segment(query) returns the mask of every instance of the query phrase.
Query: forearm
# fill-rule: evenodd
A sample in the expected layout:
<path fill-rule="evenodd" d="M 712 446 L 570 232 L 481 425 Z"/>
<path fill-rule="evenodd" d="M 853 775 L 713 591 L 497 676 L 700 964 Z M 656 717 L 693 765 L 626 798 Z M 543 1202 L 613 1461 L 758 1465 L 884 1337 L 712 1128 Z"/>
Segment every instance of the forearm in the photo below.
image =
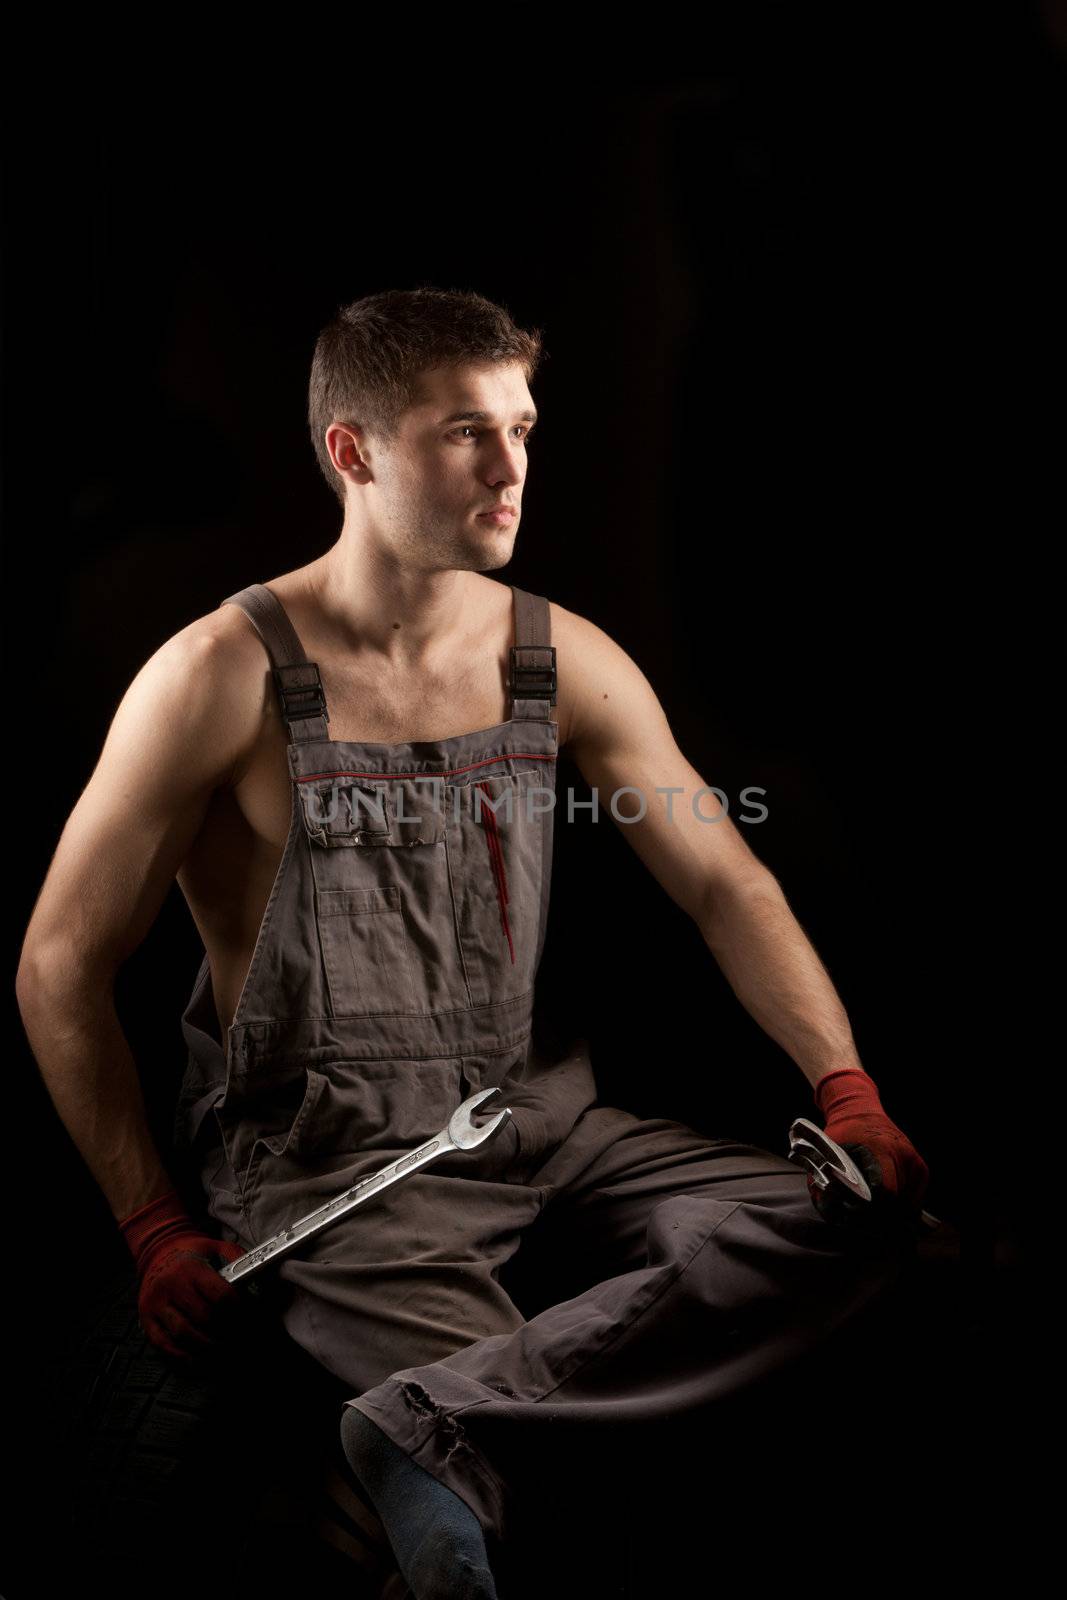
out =
<path fill-rule="evenodd" d="M 22 1020 L 43 1081 L 61 1119 L 118 1220 L 174 1187 L 151 1136 L 141 1087 L 132 1053 L 117 1018 L 111 982 L 91 980 L 83 971 L 72 979 L 70 965 L 24 958 L 16 986 Z"/>
<path fill-rule="evenodd" d="M 827 1073 L 844 1068 L 861 1068 L 848 1017 L 826 971 L 788 905 L 783 891 L 769 872 L 745 885 L 719 891 L 701 927 L 702 936 L 742 1005 L 796 1063 L 813 1088 Z"/>

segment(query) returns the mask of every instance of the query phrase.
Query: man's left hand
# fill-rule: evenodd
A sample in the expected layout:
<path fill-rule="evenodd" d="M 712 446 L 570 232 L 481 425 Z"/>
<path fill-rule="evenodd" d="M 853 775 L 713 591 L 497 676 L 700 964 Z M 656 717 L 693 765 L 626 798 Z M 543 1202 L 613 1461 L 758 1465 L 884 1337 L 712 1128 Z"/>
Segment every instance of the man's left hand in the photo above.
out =
<path fill-rule="evenodd" d="M 825 1076 L 815 1087 L 815 1100 L 823 1117 L 825 1134 L 852 1154 L 874 1191 L 880 1189 L 917 1214 L 928 1186 L 929 1170 L 926 1163 L 907 1137 L 889 1118 L 881 1105 L 876 1085 L 863 1069 L 841 1069 Z M 856 1155 L 859 1150 L 868 1151 L 868 1159 Z"/>

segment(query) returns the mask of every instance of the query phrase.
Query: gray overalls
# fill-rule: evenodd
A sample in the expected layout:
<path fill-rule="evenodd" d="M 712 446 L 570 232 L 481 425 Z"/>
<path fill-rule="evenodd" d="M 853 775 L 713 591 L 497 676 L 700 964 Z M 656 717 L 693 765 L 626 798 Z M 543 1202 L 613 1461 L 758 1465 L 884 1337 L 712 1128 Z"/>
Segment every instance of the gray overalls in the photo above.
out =
<path fill-rule="evenodd" d="M 534 985 L 546 927 L 553 838 L 555 658 L 546 599 L 515 588 L 510 721 L 447 739 L 394 745 L 330 741 L 323 687 L 277 597 L 258 583 L 233 596 L 264 640 L 288 729 L 292 800 L 290 828 L 224 1055 L 206 954 L 182 1023 L 190 1054 L 174 1128 L 221 1234 L 249 1248 L 442 1129 L 462 1099 L 494 1084 L 515 1115 L 484 1147 L 449 1154 L 335 1223 L 276 1266 L 288 1334 L 353 1391 L 349 1401 L 472 1508 L 489 1536 L 503 1540 L 511 1509 L 507 1460 L 535 1430 L 565 1419 L 598 1431 L 609 1423 L 650 1421 L 711 1404 L 790 1362 L 894 1283 L 910 1246 L 865 1242 L 815 1213 L 802 1169 L 763 1149 L 600 1105 L 585 1041 L 555 1042 L 534 1024 Z M 575 1257 L 588 1263 L 582 1291 L 526 1320 L 497 1278 L 528 1226 L 560 1217 Z"/>

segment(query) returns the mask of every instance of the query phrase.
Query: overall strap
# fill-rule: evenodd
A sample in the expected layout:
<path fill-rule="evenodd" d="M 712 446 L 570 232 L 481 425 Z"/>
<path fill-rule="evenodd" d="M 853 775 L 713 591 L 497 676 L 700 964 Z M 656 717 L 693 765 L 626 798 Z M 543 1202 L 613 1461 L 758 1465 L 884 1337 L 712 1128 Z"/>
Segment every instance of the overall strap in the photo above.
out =
<path fill-rule="evenodd" d="M 552 644 L 549 604 L 545 597 L 527 592 L 512 585 L 516 642 L 510 649 L 510 673 L 508 686 L 511 697 L 511 716 L 513 720 L 548 720 L 548 707 L 556 705 L 556 652 Z"/>
<path fill-rule="evenodd" d="M 282 604 L 271 590 L 262 584 L 253 584 L 225 599 L 221 604 L 234 604 L 244 611 L 264 643 L 272 664 L 272 673 L 279 697 L 281 713 L 286 723 L 290 742 L 297 743 L 328 739 L 328 712 L 317 665 L 307 660 L 306 652 Z"/>

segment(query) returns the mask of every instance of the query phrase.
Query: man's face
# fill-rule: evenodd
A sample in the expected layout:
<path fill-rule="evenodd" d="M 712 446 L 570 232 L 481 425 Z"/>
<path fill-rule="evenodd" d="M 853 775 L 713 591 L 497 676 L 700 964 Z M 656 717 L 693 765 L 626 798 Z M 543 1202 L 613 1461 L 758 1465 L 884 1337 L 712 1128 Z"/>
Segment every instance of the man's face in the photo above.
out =
<path fill-rule="evenodd" d="M 526 443 L 537 414 L 520 364 L 507 364 L 432 369 L 420 375 L 417 401 L 400 418 L 398 438 L 384 449 L 371 440 L 369 452 L 374 482 L 358 492 L 368 494 L 367 507 L 375 534 L 403 563 L 425 570 L 452 569 L 484 571 L 500 568 L 510 561 L 521 514 L 521 499 L 527 468 Z M 498 506 L 512 510 L 508 518 L 488 514 Z"/>

